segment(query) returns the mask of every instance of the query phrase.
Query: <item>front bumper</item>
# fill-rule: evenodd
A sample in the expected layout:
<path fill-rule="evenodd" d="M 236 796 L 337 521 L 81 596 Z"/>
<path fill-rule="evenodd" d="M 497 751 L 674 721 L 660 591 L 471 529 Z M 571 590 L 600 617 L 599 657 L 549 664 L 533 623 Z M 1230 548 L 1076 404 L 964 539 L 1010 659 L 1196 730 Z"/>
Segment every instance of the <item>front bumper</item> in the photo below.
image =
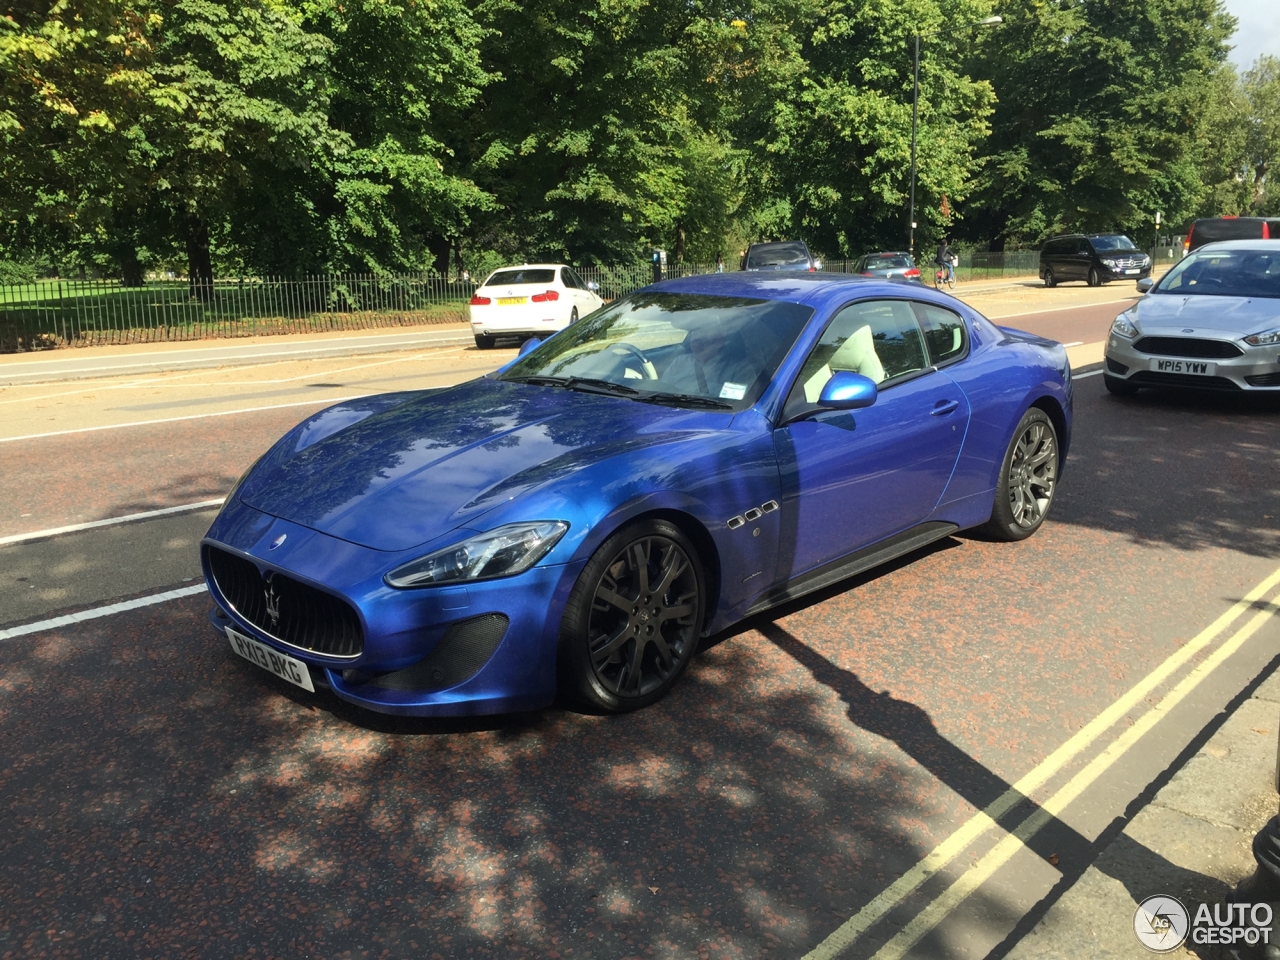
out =
<path fill-rule="evenodd" d="M 381 713 L 426 716 L 463 716 L 537 709 L 551 703 L 555 694 L 555 659 L 561 613 L 581 564 L 537 566 L 514 578 L 402 591 L 385 586 L 381 576 L 403 558 L 333 538 L 234 503 L 218 517 L 202 545 L 202 563 L 215 607 L 209 618 L 224 640 L 228 626 L 308 665 L 313 681 L 328 686 L 339 698 Z M 333 657 L 281 641 L 230 603 L 209 568 L 210 549 L 225 551 L 253 562 L 264 573 L 278 574 L 341 599 L 357 611 L 362 629 L 362 647 L 355 656 Z M 272 552 L 268 545 L 287 533 L 285 546 Z"/>
<path fill-rule="evenodd" d="M 1280 388 L 1280 345 L 1250 347 L 1238 341 L 1218 340 L 1213 342 L 1232 345 L 1244 352 L 1241 356 L 1223 358 L 1174 356 L 1141 351 L 1135 347 L 1135 342 L 1111 333 L 1108 338 L 1104 354 L 1104 373 L 1112 379 L 1125 381 L 1138 386 L 1206 390 L 1225 392 L 1273 392 Z M 1135 339 L 1152 338 L 1153 334 L 1144 334 Z"/>
<path fill-rule="evenodd" d="M 1151 276 L 1152 266 L 1149 262 L 1145 267 L 1110 267 L 1104 264 L 1100 268 L 1104 282 L 1109 282 L 1121 280 L 1137 281 Z"/>

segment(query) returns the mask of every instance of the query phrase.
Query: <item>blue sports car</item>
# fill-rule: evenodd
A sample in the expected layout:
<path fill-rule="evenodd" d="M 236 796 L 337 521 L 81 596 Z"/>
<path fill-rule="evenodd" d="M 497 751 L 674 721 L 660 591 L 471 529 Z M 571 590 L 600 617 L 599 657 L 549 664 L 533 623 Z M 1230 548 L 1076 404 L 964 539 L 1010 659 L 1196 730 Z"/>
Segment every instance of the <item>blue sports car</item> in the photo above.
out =
<path fill-rule="evenodd" d="M 1070 438 L 1072 374 L 1062 345 L 993 324 L 950 296 L 897 282 L 817 273 L 704 275 L 659 283 L 599 309 L 492 374 L 450 388 L 374 396 L 328 408 L 292 429 L 240 478 L 202 544 L 203 569 L 215 604 L 210 618 L 238 654 L 308 691 L 322 684 L 345 700 L 386 713 L 424 715 L 484 714 L 542 707 L 559 694 L 598 711 L 621 712 L 648 705 L 671 690 L 705 635 L 970 527 L 1002 540 L 1025 539 L 1041 525 L 1052 503 Z"/>

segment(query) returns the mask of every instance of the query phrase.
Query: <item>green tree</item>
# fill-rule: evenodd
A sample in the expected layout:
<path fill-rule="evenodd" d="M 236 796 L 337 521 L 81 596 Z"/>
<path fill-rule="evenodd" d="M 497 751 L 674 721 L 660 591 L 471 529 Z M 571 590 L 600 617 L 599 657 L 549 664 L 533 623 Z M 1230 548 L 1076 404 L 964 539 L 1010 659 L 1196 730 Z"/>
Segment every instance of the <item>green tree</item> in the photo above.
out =
<path fill-rule="evenodd" d="M 997 8 L 1007 22 L 1002 30 L 983 39 L 971 69 L 991 77 L 999 100 L 987 146 L 988 161 L 977 179 L 975 233 L 985 239 L 1035 241 L 1056 232 L 1071 230 L 1125 230 L 1139 235 L 1150 230 L 1154 212 L 1163 212 L 1168 223 L 1191 217 L 1203 197 L 1198 139 L 1234 22 L 1217 0 L 1119 0 L 1106 6 L 1080 0 L 1004 0 Z"/>

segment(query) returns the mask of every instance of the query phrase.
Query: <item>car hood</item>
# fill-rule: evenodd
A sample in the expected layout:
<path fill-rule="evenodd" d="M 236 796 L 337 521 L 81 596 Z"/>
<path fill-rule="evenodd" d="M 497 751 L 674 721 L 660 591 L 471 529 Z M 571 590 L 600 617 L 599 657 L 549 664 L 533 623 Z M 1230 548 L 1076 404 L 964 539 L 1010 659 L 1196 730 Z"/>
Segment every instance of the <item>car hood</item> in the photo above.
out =
<path fill-rule="evenodd" d="M 1200 295 L 1181 296 L 1169 294 L 1154 294 L 1145 297 L 1130 310 L 1137 319 L 1142 334 L 1182 335 L 1225 334 L 1236 338 L 1280 327 L 1280 300 L 1267 298 L 1250 298 Z"/>
<path fill-rule="evenodd" d="M 595 462 L 643 446 L 674 442 L 728 426 L 727 415 L 666 407 L 548 387 L 481 379 L 441 392 L 416 397 L 365 417 L 301 449 L 288 436 L 264 457 L 237 492 L 241 501 L 258 510 L 363 546 L 386 551 L 407 550 L 442 535 L 526 491 Z"/>

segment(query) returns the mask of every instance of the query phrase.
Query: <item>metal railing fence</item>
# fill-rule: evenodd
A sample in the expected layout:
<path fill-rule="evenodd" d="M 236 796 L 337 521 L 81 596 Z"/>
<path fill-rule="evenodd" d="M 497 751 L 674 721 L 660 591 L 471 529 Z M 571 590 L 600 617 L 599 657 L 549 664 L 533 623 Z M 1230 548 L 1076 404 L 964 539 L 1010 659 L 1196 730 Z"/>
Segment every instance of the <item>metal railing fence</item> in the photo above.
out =
<path fill-rule="evenodd" d="M 253 278 L 219 279 L 197 291 L 205 296 L 198 299 L 187 281 L 151 281 L 140 287 L 125 287 L 115 280 L 43 280 L 28 284 L 0 285 L 0 353 L 64 346 L 169 341 L 323 331 L 465 321 L 473 283 L 424 274 L 376 275 L 334 274 L 291 278 Z"/>
<path fill-rule="evenodd" d="M 266 277 L 217 279 L 197 297 L 186 280 L 153 280 L 133 289 L 112 280 L 43 280 L 32 283 L 0 286 L 0 353 L 65 346 L 170 341 L 464 322 L 468 320 L 468 301 L 480 278 L 450 278 L 425 274 L 331 274 L 292 278 Z M 956 276 L 963 282 L 1037 277 L 1039 251 L 962 252 Z M 653 264 L 645 263 L 577 268 L 583 279 L 595 283 L 604 300 L 615 299 L 654 281 Z M 670 262 L 663 268 L 664 279 L 716 272 L 716 264 Z M 1150 251 L 1158 270 L 1180 258 L 1181 248 L 1162 247 Z M 822 266 L 826 272 L 853 273 L 856 259 L 827 259 Z M 930 283 L 932 254 L 922 251 L 918 258 L 925 283 Z M 724 265 L 725 272 L 738 270 L 737 257 Z"/>

